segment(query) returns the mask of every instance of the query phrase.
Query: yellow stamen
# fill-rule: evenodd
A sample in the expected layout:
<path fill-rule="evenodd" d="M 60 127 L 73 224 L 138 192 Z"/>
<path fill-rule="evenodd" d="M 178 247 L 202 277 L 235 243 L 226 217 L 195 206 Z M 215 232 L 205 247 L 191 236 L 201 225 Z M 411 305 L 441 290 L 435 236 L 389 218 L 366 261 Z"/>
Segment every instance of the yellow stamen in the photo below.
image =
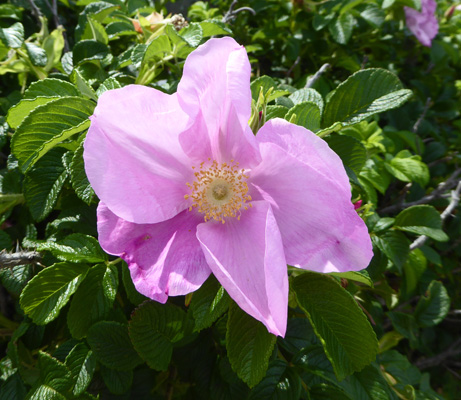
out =
<path fill-rule="evenodd" d="M 204 221 L 214 220 L 225 223 L 225 218 L 236 217 L 240 221 L 241 209 L 247 210 L 252 204 L 247 202 L 251 200 L 251 196 L 247 195 L 248 187 L 246 180 L 248 176 L 244 174 L 244 169 L 239 169 L 239 164 L 231 160 L 230 163 L 219 163 L 213 160 L 211 165 L 205 166 L 205 162 L 200 163 L 199 170 L 193 173 L 196 179 L 192 184 L 186 183 L 193 193 L 185 195 L 185 199 L 191 199 L 193 204 L 189 207 L 189 211 L 196 207 L 200 213 L 204 214 Z"/>

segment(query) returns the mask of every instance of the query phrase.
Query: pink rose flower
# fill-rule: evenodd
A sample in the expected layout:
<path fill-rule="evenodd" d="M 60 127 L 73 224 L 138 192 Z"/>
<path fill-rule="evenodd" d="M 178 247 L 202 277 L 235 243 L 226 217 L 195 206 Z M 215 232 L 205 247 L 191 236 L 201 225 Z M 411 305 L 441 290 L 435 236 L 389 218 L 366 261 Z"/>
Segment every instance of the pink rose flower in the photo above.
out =
<path fill-rule="evenodd" d="M 250 64 L 245 49 L 229 37 L 208 40 L 189 55 L 176 93 L 169 95 L 148 87 L 133 85 L 103 93 L 99 99 L 84 145 L 85 168 L 90 182 L 100 200 L 98 211 L 99 240 L 105 252 L 122 257 L 128 264 L 134 285 L 140 293 L 164 304 L 169 296 L 185 295 L 198 289 L 212 272 L 243 310 L 264 324 L 270 332 L 284 337 L 287 321 L 288 295 L 287 264 L 319 272 L 355 271 L 366 268 L 372 256 L 372 247 L 366 226 L 354 210 L 348 178 L 340 159 L 325 142 L 310 131 L 281 119 L 270 120 L 254 135 L 248 125 L 251 113 Z"/>
<path fill-rule="evenodd" d="M 411 32 L 416 36 L 420 43 L 430 48 L 432 40 L 438 32 L 439 27 L 435 13 L 437 5 L 435 0 L 421 0 L 421 12 L 409 7 L 404 7 L 406 18 L 406 23 Z"/>

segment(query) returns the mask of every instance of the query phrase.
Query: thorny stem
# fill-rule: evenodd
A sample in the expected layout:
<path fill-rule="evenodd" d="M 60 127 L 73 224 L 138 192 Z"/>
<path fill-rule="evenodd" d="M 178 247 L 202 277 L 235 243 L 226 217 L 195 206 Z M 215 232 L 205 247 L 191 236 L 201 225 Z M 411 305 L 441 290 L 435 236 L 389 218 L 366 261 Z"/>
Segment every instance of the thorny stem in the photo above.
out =
<path fill-rule="evenodd" d="M 238 0 L 234 0 L 231 4 L 228 11 L 226 13 L 223 17 L 222 20 L 223 23 L 227 23 L 236 18 L 237 14 L 238 14 L 243 11 L 247 11 L 253 14 L 253 15 L 257 15 L 256 14 L 255 10 L 249 7 L 243 7 L 239 8 L 235 11 L 234 8 L 238 2 Z"/>
<path fill-rule="evenodd" d="M 40 10 L 36 5 L 34 1 L 35 0 L 28 0 L 30 4 L 32 11 L 32 13 L 37 20 L 39 26 L 41 26 L 41 22 L 40 18 L 42 15 L 41 11 Z"/>
<path fill-rule="evenodd" d="M 0 254 L 0 268 L 11 268 L 19 265 L 39 263 L 42 259 L 42 255 L 36 251 L 21 251 L 13 253 L 8 253 L 3 250 Z"/>

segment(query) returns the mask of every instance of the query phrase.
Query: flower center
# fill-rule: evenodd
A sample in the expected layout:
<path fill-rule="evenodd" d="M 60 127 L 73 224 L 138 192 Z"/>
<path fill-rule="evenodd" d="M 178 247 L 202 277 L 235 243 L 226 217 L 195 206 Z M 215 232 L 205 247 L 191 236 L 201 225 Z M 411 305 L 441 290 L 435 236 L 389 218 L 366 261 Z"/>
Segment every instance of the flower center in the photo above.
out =
<path fill-rule="evenodd" d="M 205 222 L 211 219 L 225 223 L 225 218 L 234 217 L 240 218 L 242 208 L 246 210 L 251 207 L 251 203 L 246 203 L 252 199 L 247 193 L 249 188 L 245 180 L 249 178 L 244 173 L 244 169 L 239 169 L 239 163 L 231 159 L 230 163 L 220 163 L 214 161 L 208 166 L 204 166 L 205 162 L 201 162 L 199 170 L 194 173 L 196 180 L 191 184 L 187 182 L 187 186 L 192 190 L 191 194 L 185 195 L 186 199 L 190 198 L 193 201 L 189 211 L 195 208 L 204 215 Z"/>

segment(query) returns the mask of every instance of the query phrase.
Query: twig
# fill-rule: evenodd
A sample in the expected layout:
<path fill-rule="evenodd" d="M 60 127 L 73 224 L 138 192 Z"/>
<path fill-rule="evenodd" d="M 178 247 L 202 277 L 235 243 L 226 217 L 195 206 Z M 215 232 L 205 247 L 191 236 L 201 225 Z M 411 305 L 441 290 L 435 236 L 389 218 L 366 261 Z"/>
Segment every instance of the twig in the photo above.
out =
<path fill-rule="evenodd" d="M 15 266 L 27 264 L 31 264 L 41 262 L 42 256 L 39 252 L 33 251 L 21 251 L 13 253 L 7 253 L 4 249 L 0 254 L 0 268 L 11 268 Z"/>
<path fill-rule="evenodd" d="M 298 56 L 293 64 L 287 72 L 286 75 L 286 77 L 289 77 L 294 69 L 299 63 L 301 61 L 301 57 L 299 56 Z"/>
<path fill-rule="evenodd" d="M 256 14 L 255 10 L 250 7 L 241 7 L 235 10 L 234 9 L 234 8 L 238 2 L 238 0 L 234 0 L 231 4 L 228 11 L 226 13 L 223 17 L 222 20 L 223 23 L 227 23 L 236 18 L 237 14 L 238 14 L 243 11 L 247 11 L 253 14 L 253 15 L 257 15 Z"/>
<path fill-rule="evenodd" d="M 311 88 L 315 83 L 321 76 L 324 73 L 331 67 L 331 65 L 327 63 L 326 63 L 321 66 L 321 67 L 307 82 L 305 86 L 307 88 Z"/>
<path fill-rule="evenodd" d="M 451 192 L 451 200 L 449 204 L 446 209 L 442 212 L 441 216 L 442 224 L 448 216 L 452 213 L 459 203 L 460 199 L 461 187 L 461 179 L 457 185 L 456 189 Z M 410 251 L 420 247 L 424 245 L 428 238 L 426 235 L 422 235 L 415 240 L 410 246 Z"/>
<path fill-rule="evenodd" d="M 431 104 L 431 99 L 432 98 L 428 97 L 425 105 L 423 111 L 418 119 L 413 126 L 412 131 L 413 133 L 417 133 L 419 126 L 425 117 Z"/>
<path fill-rule="evenodd" d="M 41 23 L 40 17 L 42 16 L 42 14 L 40 10 L 36 5 L 34 1 L 35 0 L 29 0 L 29 5 L 30 3 L 32 13 L 37 20 L 40 27 Z"/>
<path fill-rule="evenodd" d="M 45 3 L 52 13 L 54 21 L 56 28 L 62 27 L 64 25 L 62 25 L 58 14 L 57 1 L 58 0 L 52 0 L 52 4 L 50 4 L 49 0 L 43 0 L 45 1 Z M 64 29 L 62 33 L 63 34 L 64 44 L 64 52 L 68 52 L 70 50 L 67 38 L 66 32 Z"/>
<path fill-rule="evenodd" d="M 416 205 L 425 204 L 430 202 L 436 199 L 441 197 L 446 191 L 456 186 L 459 181 L 458 177 L 461 173 L 461 168 L 457 168 L 447 180 L 439 184 L 429 195 L 425 196 L 420 199 L 416 201 L 410 202 L 402 202 L 380 209 L 378 213 L 387 214 L 399 211 L 406 208 Z"/>
<path fill-rule="evenodd" d="M 461 353 L 461 338 L 452 343 L 450 347 L 441 353 L 435 356 L 424 359 L 421 359 L 415 362 L 415 365 L 420 369 L 424 369 L 428 368 L 442 364 L 446 360 L 456 356 Z"/>

